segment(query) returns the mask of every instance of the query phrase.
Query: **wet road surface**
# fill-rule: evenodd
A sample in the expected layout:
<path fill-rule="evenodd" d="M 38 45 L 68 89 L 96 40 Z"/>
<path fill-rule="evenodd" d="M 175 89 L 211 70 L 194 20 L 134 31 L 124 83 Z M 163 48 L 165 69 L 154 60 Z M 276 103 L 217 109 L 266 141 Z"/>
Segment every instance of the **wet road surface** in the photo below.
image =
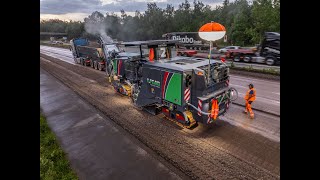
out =
<path fill-rule="evenodd" d="M 40 101 L 41 107 L 50 127 L 56 135 L 60 144 L 66 153 L 79 178 L 88 180 L 111 179 L 181 179 L 177 174 L 167 168 L 163 163 L 156 159 L 148 152 L 144 148 L 143 143 L 138 142 L 125 131 L 108 118 L 100 114 L 96 109 L 80 98 L 71 90 L 59 82 L 42 69 L 40 69 Z"/>

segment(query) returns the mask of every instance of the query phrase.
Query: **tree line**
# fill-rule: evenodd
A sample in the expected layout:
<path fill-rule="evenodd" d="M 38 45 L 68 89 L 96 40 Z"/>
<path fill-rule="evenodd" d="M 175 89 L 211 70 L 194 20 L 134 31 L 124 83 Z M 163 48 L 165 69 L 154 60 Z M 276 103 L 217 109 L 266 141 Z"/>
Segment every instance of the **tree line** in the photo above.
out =
<path fill-rule="evenodd" d="M 96 11 L 84 19 L 84 22 L 76 21 L 64 21 L 56 19 L 44 20 L 40 21 L 40 32 L 63 32 L 67 33 L 69 39 L 80 37 L 94 38 L 99 32 L 103 31 L 109 36 L 114 39 L 125 41 L 161 39 L 162 34 L 170 32 L 197 32 L 201 26 L 208 22 L 213 21 L 218 22 L 226 27 L 228 40 L 227 44 L 239 45 L 241 46 L 258 44 L 263 36 L 264 32 L 270 31 L 275 32 L 280 32 L 280 0 L 254 0 L 250 3 L 246 0 L 235 0 L 233 3 L 228 0 L 224 0 L 222 5 L 217 6 L 214 8 L 201 2 L 194 0 L 192 4 L 188 0 L 184 0 L 176 10 L 172 5 L 168 4 L 165 9 L 158 7 L 156 3 L 147 3 L 147 10 L 143 13 L 136 11 L 134 16 L 128 15 L 122 9 L 120 15 L 110 12 L 103 14 Z M 96 27 L 101 29 L 94 31 L 97 33 L 92 33 L 90 27 Z"/>

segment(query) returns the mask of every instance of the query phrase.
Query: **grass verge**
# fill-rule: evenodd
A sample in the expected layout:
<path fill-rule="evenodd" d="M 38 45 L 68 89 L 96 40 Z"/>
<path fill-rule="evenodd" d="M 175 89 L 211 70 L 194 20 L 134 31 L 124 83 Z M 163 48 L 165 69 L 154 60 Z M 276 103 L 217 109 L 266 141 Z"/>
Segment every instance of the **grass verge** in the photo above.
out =
<path fill-rule="evenodd" d="M 75 173 L 71 168 L 69 162 L 66 157 L 65 153 L 63 151 L 60 147 L 53 132 L 52 133 L 48 125 L 44 116 L 40 113 L 40 179 L 46 180 L 63 179 L 69 180 L 78 179 Z"/>
<path fill-rule="evenodd" d="M 250 72 L 260 73 L 273 75 L 280 76 L 280 71 L 275 70 L 275 69 L 270 68 L 264 69 L 255 69 L 251 66 L 247 67 L 237 67 L 233 65 L 235 64 L 231 64 L 230 69 L 239 70 Z"/>

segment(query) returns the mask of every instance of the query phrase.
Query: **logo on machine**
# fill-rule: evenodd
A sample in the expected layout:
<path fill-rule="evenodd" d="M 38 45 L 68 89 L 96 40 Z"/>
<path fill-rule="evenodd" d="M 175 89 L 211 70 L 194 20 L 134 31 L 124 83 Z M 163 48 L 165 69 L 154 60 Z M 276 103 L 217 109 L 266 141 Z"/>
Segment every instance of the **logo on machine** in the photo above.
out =
<path fill-rule="evenodd" d="M 178 40 L 183 43 L 187 43 L 192 44 L 194 43 L 194 39 L 192 37 L 190 38 L 186 36 L 181 38 L 180 36 L 172 36 L 172 40 Z"/>
<path fill-rule="evenodd" d="M 172 40 L 178 40 L 182 43 L 193 44 L 199 44 L 203 43 L 201 41 L 197 41 L 195 40 L 191 37 L 189 38 L 186 34 L 184 37 L 180 37 L 180 35 L 176 36 L 172 36 Z"/>
<path fill-rule="evenodd" d="M 147 78 L 147 83 L 153 86 L 160 87 L 160 82 L 152 79 Z"/>

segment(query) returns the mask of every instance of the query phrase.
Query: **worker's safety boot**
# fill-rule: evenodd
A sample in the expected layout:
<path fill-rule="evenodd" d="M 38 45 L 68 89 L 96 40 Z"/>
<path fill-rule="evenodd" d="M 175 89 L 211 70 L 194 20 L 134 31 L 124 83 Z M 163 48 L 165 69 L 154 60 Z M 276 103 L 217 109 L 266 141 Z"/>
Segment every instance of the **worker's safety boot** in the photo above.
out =
<path fill-rule="evenodd" d="M 254 114 L 252 113 L 250 113 L 250 118 L 253 119 L 254 119 Z"/>

